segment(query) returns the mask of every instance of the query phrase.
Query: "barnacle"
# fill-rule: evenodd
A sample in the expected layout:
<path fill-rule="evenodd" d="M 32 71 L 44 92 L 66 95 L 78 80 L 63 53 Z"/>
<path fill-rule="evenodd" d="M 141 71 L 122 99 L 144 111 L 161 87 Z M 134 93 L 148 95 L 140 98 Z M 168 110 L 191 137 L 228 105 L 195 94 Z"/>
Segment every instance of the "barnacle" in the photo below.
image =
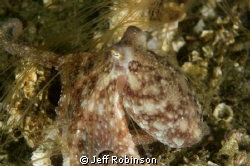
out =
<path fill-rule="evenodd" d="M 233 111 L 230 106 L 229 106 L 224 103 L 220 103 L 222 104 L 217 105 L 213 112 L 213 116 L 217 119 L 215 120 L 222 120 L 228 123 L 233 119 Z"/>

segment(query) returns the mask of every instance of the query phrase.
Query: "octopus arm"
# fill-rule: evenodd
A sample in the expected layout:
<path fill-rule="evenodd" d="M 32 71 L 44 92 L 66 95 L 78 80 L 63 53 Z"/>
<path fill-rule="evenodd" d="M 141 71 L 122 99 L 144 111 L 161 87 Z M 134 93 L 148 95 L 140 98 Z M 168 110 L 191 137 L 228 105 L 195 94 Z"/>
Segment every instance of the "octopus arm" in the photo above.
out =
<path fill-rule="evenodd" d="M 18 19 L 11 19 L 3 25 L 1 26 L 0 31 L 0 48 L 2 48 L 9 53 L 13 55 L 17 55 L 24 58 L 26 60 L 31 62 L 38 63 L 43 66 L 50 68 L 53 66 L 57 67 L 60 63 L 60 59 L 58 55 L 52 52 L 39 50 L 33 47 L 27 46 L 22 44 L 18 44 L 12 43 L 14 42 L 8 38 L 10 38 L 9 31 L 11 31 L 12 35 L 11 37 L 14 39 L 18 37 L 22 32 L 23 27 L 22 26 L 22 22 Z"/>
<path fill-rule="evenodd" d="M 105 151 L 113 152 L 118 157 L 125 157 L 123 156 L 138 158 L 139 156 L 131 135 L 129 131 L 121 100 L 121 95 L 116 90 L 116 79 L 114 79 L 108 74 L 104 74 L 100 72 L 93 71 L 82 83 L 82 89 L 79 89 L 79 83 L 77 84 L 78 89 L 72 93 L 72 99 L 81 97 L 81 100 L 75 101 L 70 110 L 76 111 L 72 113 L 73 117 L 70 121 L 70 124 L 67 131 L 62 135 L 67 137 L 66 143 L 68 148 L 65 149 L 63 153 L 65 162 L 71 162 L 64 165 L 81 165 L 78 160 L 82 156 L 87 156 L 91 159 Z M 64 111 L 58 114 L 65 119 L 62 114 L 67 114 L 68 112 Z M 60 105 L 66 102 L 62 100 Z"/>

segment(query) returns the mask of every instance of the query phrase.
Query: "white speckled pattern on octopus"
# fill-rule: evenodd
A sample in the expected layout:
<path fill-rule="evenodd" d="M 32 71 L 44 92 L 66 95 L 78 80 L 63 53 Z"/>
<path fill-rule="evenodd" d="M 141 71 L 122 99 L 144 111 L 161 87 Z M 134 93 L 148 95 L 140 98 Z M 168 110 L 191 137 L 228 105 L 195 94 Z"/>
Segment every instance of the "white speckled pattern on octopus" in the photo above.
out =
<path fill-rule="evenodd" d="M 146 49 L 146 36 L 144 32 L 135 26 L 128 27 L 122 39 L 117 43 L 107 49 L 106 54 L 107 58 L 99 62 L 95 62 L 97 54 L 91 53 L 70 54 L 66 56 L 60 56 L 51 52 L 42 51 L 31 47 L 20 44 L 15 44 L 8 40 L 7 34 L 11 28 L 14 36 L 18 36 L 21 28 L 21 22 L 17 19 L 12 19 L 0 28 L 0 46 L 4 48 L 9 53 L 21 56 L 28 61 L 38 63 L 49 68 L 53 66 L 58 70 L 61 76 L 61 81 L 62 87 L 61 96 L 57 110 L 57 120 L 58 126 L 62 132 L 63 143 L 66 147 L 62 148 L 62 152 L 65 166 L 70 165 L 74 166 L 81 165 L 79 158 L 84 155 L 90 157 L 94 155 L 97 156 L 104 151 L 110 151 L 119 156 L 124 157 L 125 155 L 139 158 L 139 154 L 134 143 L 127 124 L 126 114 L 131 118 L 144 130 L 155 139 L 171 147 L 178 148 L 188 147 L 200 141 L 203 135 L 202 130 L 204 125 L 201 119 L 201 111 L 194 94 L 190 88 L 183 74 L 166 60 L 162 61 L 159 56 Z"/>

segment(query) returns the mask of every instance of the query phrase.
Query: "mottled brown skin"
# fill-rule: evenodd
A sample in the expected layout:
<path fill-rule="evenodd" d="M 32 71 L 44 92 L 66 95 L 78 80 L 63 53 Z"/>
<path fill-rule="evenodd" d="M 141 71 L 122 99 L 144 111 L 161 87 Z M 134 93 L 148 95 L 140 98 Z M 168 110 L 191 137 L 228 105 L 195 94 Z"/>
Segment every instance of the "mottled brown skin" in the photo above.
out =
<path fill-rule="evenodd" d="M 137 27 L 129 27 L 120 42 L 109 48 L 112 50 L 116 50 L 116 54 L 120 54 L 124 56 L 124 59 L 119 60 L 119 66 L 122 66 L 126 68 L 123 73 L 126 77 L 126 83 L 123 88 L 123 105 L 127 113 L 140 127 L 157 140 L 174 148 L 179 148 L 188 147 L 198 142 L 203 136 L 202 130 L 205 126 L 201 120 L 201 110 L 193 92 L 190 88 L 184 75 L 169 62 L 167 60 L 160 57 L 152 52 L 146 50 L 146 38 L 144 33 Z"/>
<path fill-rule="evenodd" d="M 128 27 L 121 41 L 108 48 L 106 52 L 107 59 L 101 61 L 97 61 L 99 55 L 92 53 L 71 54 L 63 57 L 50 52 L 41 51 L 25 45 L 11 43 L 6 37 L 9 29 L 21 29 L 19 20 L 15 19 L 5 24 L 0 30 L 0 46 L 4 48 L 9 53 L 18 55 L 29 61 L 35 62 L 48 67 L 54 66 L 59 72 L 61 76 L 62 90 L 58 109 L 57 107 L 58 120 L 58 125 L 61 130 L 63 142 L 62 150 L 64 161 L 64 166 L 69 165 L 81 165 L 79 158 L 84 155 L 92 158 L 93 154 L 97 156 L 104 151 L 111 151 L 121 157 L 125 156 L 139 158 L 139 155 L 129 131 L 125 113 L 129 115 L 140 127 L 157 140 L 171 147 L 178 148 L 188 147 L 200 141 L 203 135 L 202 130 L 204 125 L 201 119 L 201 111 L 193 93 L 188 84 L 183 74 L 166 60 L 151 52 L 146 50 L 146 37 L 143 31 L 136 27 L 132 26 Z M 19 35 L 13 31 L 13 36 Z"/>

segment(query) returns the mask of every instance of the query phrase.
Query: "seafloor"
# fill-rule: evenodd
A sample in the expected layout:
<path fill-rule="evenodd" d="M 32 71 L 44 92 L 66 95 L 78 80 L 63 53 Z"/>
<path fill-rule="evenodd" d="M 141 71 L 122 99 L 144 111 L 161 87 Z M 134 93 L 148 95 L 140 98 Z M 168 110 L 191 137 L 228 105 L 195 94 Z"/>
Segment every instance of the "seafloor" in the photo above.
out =
<path fill-rule="evenodd" d="M 201 142 L 189 148 L 177 149 L 170 148 L 158 142 L 138 147 L 142 156 L 158 158 L 158 165 L 183 166 L 239 166 L 250 165 L 250 62 L 249 57 L 250 39 L 250 0 L 202 0 L 198 1 L 192 0 L 131 0 L 125 1 L 119 0 L 6 0 L 0 0 L 0 25 L 12 18 L 19 18 L 23 23 L 24 29 L 22 35 L 14 41 L 48 51 L 52 51 L 63 56 L 70 53 L 81 52 L 103 52 L 107 46 L 119 40 L 127 25 L 136 25 L 148 33 L 148 48 L 176 63 L 187 77 L 197 96 L 202 108 L 203 121 L 210 127 L 209 135 L 204 136 Z M 60 83 L 58 74 L 54 68 L 50 70 L 33 63 L 26 62 L 21 58 L 8 54 L 0 47 L 0 161 L 0 165 L 7 166 L 15 166 L 32 165 L 31 157 L 44 141 L 43 132 L 48 126 L 52 126 L 56 118 L 55 110 L 60 94 Z M 51 158 L 46 165 L 62 166 L 62 159 L 60 155 L 60 146 L 56 143 L 47 144 L 55 149 L 46 158 Z"/>

